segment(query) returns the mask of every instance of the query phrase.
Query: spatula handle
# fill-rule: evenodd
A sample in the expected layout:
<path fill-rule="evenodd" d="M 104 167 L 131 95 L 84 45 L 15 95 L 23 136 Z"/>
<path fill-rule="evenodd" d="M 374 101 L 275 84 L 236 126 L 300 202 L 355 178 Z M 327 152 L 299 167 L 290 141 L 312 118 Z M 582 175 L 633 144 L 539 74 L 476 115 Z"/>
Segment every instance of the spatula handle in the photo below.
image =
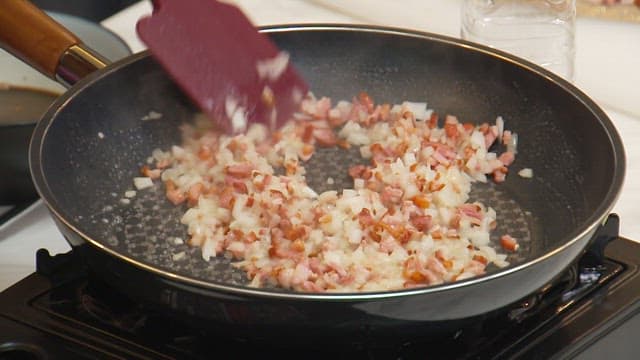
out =
<path fill-rule="evenodd" d="M 82 77 L 98 68 L 105 66 L 107 62 L 101 57 L 85 47 L 77 37 L 27 0 L 2 0 L 0 15 L 0 46 L 27 63 L 44 74 L 68 86 L 74 83 Z"/>

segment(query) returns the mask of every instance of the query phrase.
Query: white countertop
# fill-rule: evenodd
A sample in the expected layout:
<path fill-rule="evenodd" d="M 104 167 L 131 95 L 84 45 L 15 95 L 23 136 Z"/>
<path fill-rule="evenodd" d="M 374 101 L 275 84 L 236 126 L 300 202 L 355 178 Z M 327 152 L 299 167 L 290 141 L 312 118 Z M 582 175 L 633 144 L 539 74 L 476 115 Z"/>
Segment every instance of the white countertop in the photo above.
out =
<path fill-rule="evenodd" d="M 621 235 L 640 241 L 640 196 L 640 90 L 640 24 L 616 22 L 579 17 L 576 27 L 576 85 L 600 104 L 615 124 L 623 139 L 627 156 L 627 167 L 626 180 L 619 200 L 613 210 L 621 216 Z M 318 22 L 341 23 L 366 23 L 415 29 L 443 34 L 457 37 L 459 32 L 459 10 L 460 0 L 404 0 L 400 3 L 382 0 L 235 0 L 257 25 Z M 56 229 L 42 203 L 38 202 L 13 221 L 0 228 L 0 291 L 34 271 L 36 249 L 47 248 L 51 253 L 66 252 L 70 248 Z M 151 11 L 148 1 L 143 1 L 103 21 L 103 25 L 123 37 L 134 51 L 140 51 L 143 47 L 136 37 L 134 24 L 141 15 Z"/>

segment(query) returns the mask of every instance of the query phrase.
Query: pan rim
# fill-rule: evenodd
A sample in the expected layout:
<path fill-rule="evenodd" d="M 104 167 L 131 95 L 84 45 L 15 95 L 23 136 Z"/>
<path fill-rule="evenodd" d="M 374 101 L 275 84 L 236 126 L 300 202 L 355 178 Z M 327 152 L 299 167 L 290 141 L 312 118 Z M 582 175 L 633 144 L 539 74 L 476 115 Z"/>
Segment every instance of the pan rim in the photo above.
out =
<path fill-rule="evenodd" d="M 593 114 L 604 129 L 613 151 L 614 171 L 608 190 L 599 206 L 566 236 L 567 241 L 542 255 L 519 264 L 495 272 L 464 280 L 418 288 L 371 292 L 325 293 L 314 293 L 285 291 L 211 282 L 170 272 L 120 253 L 82 231 L 64 215 L 64 210 L 56 202 L 43 171 L 41 159 L 45 139 L 49 128 L 62 108 L 85 88 L 112 72 L 149 56 L 149 52 L 145 51 L 132 55 L 93 73 L 80 81 L 53 103 L 34 130 L 29 155 L 30 168 L 37 191 L 54 217 L 90 245 L 135 267 L 158 275 L 164 279 L 212 290 L 233 294 L 278 300 L 294 300 L 354 302 L 366 300 L 387 299 L 443 292 L 489 281 L 515 273 L 551 258 L 570 247 L 584 237 L 592 234 L 611 211 L 621 191 L 625 176 L 626 162 L 624 149 L 621 138 L 611 120 L 595 102 L 579 89 L 565 80 L 545 69 L 525 60 L 504 52 L 478 44 L 442 35 L 399 28 L 367 25 L 339 24 L 288 24 L 263 27 L 261 31 L 268 33 L 299 31 L 345 31 L 370 32 L 383 34 L 414 37 L 456 46 L 497 58 L 523 68 L 544 78 L 558 86 L 581 103 Z"/>

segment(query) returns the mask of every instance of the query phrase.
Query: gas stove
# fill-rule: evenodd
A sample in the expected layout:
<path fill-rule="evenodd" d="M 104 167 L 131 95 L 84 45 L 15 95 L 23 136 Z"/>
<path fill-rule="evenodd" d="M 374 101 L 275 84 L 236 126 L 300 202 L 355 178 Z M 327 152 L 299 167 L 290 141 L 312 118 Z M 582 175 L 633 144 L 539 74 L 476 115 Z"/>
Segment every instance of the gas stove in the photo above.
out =
<path fill-rule="evenodd" d="M 640 328 L 640 273 L 640 244 L 617 236 L 618 218 L 612 214 L 599 238 L 581 258 L 551 283 L 515 304 L 478 318 L 453 331 L 421 338 L 419 334 L 412 338 L 391 343 L 362 341 L 331 344 L 319 338 L 316 346 L 299 347 L 286 339 L 280 344 L 253 343 L 250 339 L 230 338 L 221 333 L 206 333 L 174 317 L 130 300 L 90 274 L 73 252 L 52 256 L 44 249 L 37 252 L 37 271 L 0 294 L 0 358 L 39 359 L 97 358 L 156 359 L 202 359 L 221 354 L 233 354 L 234 358 L 254 357 L 260 355 L 289 357 L 293 354 L 304 354 L 304 358 L 397 359 L 430 358 L 485 359 L 532 358 L 546 359 L 574 357 L 584 359 L 607 357 L 614 359 L 635 358 L 637 346 L 633 338 Z"/>

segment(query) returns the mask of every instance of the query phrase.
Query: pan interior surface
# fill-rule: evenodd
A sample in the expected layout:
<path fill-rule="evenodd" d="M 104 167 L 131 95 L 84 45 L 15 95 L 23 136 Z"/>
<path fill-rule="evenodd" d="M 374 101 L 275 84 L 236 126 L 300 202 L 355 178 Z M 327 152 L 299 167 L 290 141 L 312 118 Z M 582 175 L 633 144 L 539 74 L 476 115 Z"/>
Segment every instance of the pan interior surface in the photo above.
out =
<path fill-rule="evenodd" d="M 348 100 L 361 91 L 367 91 L 376 102 L 427 101 L 428 107 L 439 113 L 456 115 L 462 122 L 494 122 L 497 116 L 505 118 L 505 127 L 519 134 L 518 155 L 505 184 L 476 184 L 472 196 L 497 210 L 498 227 L 493 237 L 508 233 L 520 239 L 521 248 L 507 259 L 516 266 L 540 257 L 561 246 L 590 225 L 588 220 L 610 195 L 617 164 L 615 150 L 603 121 L 584 100 L 550 79 L 511 62 L 447 40 L 383 32 L 339 30 L 278 31 L 271 35 L 281 48 L 285 49 L 316 95 Z M 243 272 L 231 266 L 231 261 L 223 256 L 207 261 L 203 260 L 199 249 L 177 242 L 176 238 L 187 240 L 186 228 L 179 220 L 185 208 L 175 207 L 166 200 L 161 184 L 141 191 L 125 205 L 122 201 L 125 191 L 134 189 L 132 181 L 155 148 L 167 149 L 181 142 L 179 126 L 193 120 L 196 110 L 150 58 L 141 56 L 135 61 L 131 61 L 68 96 L 63 106 L 53 113 L 39 150 L 40 166 L 35 177 L 43 197 L 64 221 L 112 251 L 161 271 L 213 284 L 244 286 L 248 282 Z M 346 174 L 349 156 L 340 153 L 315 156 L 319 164 L 311 165 L 308 179 L 312 186 L 329 174 Z M 515 173 L 524 167 L 533 169 L 534 177 L 526 180 Z M 163 115 L 158 120 L 142 121 L 151 111 Z"/>

